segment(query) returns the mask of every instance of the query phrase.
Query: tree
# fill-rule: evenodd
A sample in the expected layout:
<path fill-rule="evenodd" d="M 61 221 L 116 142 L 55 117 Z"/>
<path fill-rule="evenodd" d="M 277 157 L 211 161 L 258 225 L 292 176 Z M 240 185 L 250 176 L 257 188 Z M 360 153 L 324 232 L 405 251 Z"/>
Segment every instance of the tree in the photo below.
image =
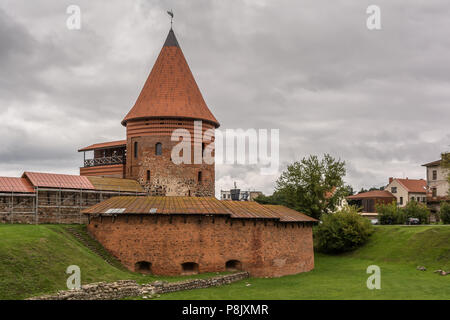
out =
<path fill-rule="evenodd" d="M 447 169 L 447 178 L 449 185 L 449 189 L 448 193 L 450 196 L 450 152 L 445 152 L 447 153 L 442 153 L 442 167 L 446 169 Z"/>
<path fill-rule="evenodd" d="M 404 224 L 408 218 L 418 218 L 420 223 L 423 224 L 428 222 L 430 214 L 430 210 L 424 204 L 413 201 L 409 201 L 407 205 L 402 208 L 398 207 L 394 200 L 391 204 L 377 204 L 376 207 L 379 217 L 380 224 Z"/>
<path fill-rule="evenodd" d="M 376 204 L 376 211 L 378 212 L 380 224 L 401 224 L 405 223 L 406 219 L 404 212 L 401 208 L 398 207 L 395 201 L 393 201 L 393 202 L 385 204 L 384 203 Z"/>
<path fill-rule="evenodd" d="M 349 196 L 354 195 L 355 192 L 354 191 L 353 187 L 350 185 L 345 185 L 343 188 L 343 196 L 345 197 Z"/>
<path fill-rule="evenodd" d="M 402 209 L 404 211 L 404 215 L 406 219 L 411 218 L 418 218 L 420 222 L 420 224 L 424 224 L 428 222 L 430 214 L 430 211 L 425 204 L 419 203 L 416 201 L 409 201 L 407 205 Z"/>
<path fill-rule="evenodd" d="M 261 204 L 273 204 L 277 205 L 279 204 L 283 204 L 283 201 L 280 194 L 278 192 L 274 192 L 273 195 L 266 196 L 264 195 L 260 195 L 254 199 L 257 202 Z"/>
<path fill-rule="evenodd" d="M 337 253 L 354 250 L 365 243 L 373 232 L 373 227 L 368 219 L 359 215 L 355 207 L 347 206 L 338 212 L 331 215 L 326 215 L 322 217 L 322 222 L 317 228 L 315 235 L 317 248 L 321 251 L 327 253 Z"/>
<path fill-rule="evenodd" d="M 276 195 L 281 204 L 293 209 L 304 213 L 312 217 L 319 219 L 322 213 L 333 212 L 340 199 L 345 193 L 344 183 L 343 178 L 346 173 L 344 161 L 337 160 L 326 153 L 321 161 L 317 156 L 312 155 L 288 166 L 278 179 L 276 183 Z"/>
<path fill-rule="evenodd" d="M 450 224 L 450 203 L 448 202 L 442 202 L 440 205 L 440 217 L 441 221 L 445 224 Z"/>

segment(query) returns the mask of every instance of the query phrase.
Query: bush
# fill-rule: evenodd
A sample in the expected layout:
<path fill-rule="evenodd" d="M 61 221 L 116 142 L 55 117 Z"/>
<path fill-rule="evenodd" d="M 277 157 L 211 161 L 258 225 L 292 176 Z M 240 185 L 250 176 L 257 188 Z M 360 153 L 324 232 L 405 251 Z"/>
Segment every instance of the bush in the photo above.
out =
<path fill-rule="evenodd" d="M 442 202 L 440 206 L 440 217 L 441 221 L 445 224 L 450 224 L 450 203 L 448 202 Z"/>
<path fill-rule="evenodd" d="M 395 202 L 393 202 L 390 204 L 379 204 L 376 206 L 379 217 L 380 224 L 405 224 L 408 218 L 418 218 L 421 225 L 429 221 L 430 211 L 424 204 L 419 203 L 415 201 L 409 201 L 407 205 L 403 208 L 399 208 Z"/>
<path fill-rule="evenodd" d="M 398 207 L 395 201 L 391 202 L 393 203 L 387 204 L 378 204 L 376 205 L 376 209 L 378 213 L 379 219 L 380 224 L 403 224 L 406 222 L 406 218 L 405 213 L 402 209 Z"/>
<path fill-rule="evenodd" d="M 373 227 L 369 220 L 359 215 L 355 207 L 346 207 L 338 212 L 331 214 L 322 215 L 322 221 L 317 228 L 316 233 L 317 247 L 319 251 L 327 253 L 337 253 L 354 250 L 365 243 L 373 232 Z"/>
<path fill-rule="evenodd" d="M 418 218 L 420 222 L 420 224 L 424 224 L 428 222 L 429 221 L 430 211 L 426 206 L 426 205 L 419 203 L 415 201 L 409 201 L 408 203 L 402 210 L 406 219 L 411 218 Z"/>

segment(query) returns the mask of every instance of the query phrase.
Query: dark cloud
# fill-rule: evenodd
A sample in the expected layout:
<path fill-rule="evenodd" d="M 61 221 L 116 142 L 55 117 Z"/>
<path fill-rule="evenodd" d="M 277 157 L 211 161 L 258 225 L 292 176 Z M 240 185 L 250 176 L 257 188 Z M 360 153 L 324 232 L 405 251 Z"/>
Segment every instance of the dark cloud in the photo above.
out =
<path fill-rule="evenodd" d="M 347 161 L 347 181 L 357 188 L 385 184 L 389 176 L 425 177 L 422 163 L 436 159 L 449 146 L 450 92 L 450 40 L 448 36 L 450 5 L 446 0 L 371 1 L 317 0 L 290 1 L 248 0 L 213 1 L 207 0 L 177 1 L 77 1 L 82 11 L 82 30 L 69 32 L 66 27 L 66 9 L 73 1 L 42 0 L 35 6 L 24 0 L 4 0 L 0 6 L 0 113 L 1 125 L 0 175 L 19 175 L 24 169 L 76 173 L 82 160 L 76 151 L 79 147 L 96 142 L 123 138 L 126 132 L 119 122 L 134 103 L 163 43 L 169 26 L 165 10 L 173 9 L 175 13 L 174 29 L 206 101 L 224 128 L 280 128 L 280 159 L 282 167 L 309 154 L 330 153 Z M 217 189 L 229 188 L 234 180 L 242 186 L 271 192 L 276 176 L 261 176 L 258 167 L 217 165 Z M 365 27 L 366 9 L 370 3 L 381 6 L 382 31 L 370 31 Z"/>

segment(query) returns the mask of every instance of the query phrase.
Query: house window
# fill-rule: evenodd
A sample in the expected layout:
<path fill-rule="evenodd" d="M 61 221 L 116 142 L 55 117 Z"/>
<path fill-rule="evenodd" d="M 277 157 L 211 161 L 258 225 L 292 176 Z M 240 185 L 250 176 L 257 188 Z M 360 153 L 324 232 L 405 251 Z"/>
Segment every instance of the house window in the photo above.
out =
<path fill-rule="evenodd" d="M 150 181 L 151 174 L 150 170 L 147 170 L 147 181 Z"/>
<path fill-rule="evenodd" d="M 136 140 L 134 143 L 134 158 L 137 158 L 138 156 L 138 143 Z"/>
<path fill-rule="evenodd" d="M 433 187 L 435 188 L 432 188 L 432 197 L 436 197 L 437 195 L 437 188 Z"/>
<path fill-rule="evenodd" d="M 391 187 L 391 193 L 397 193 L 397 187 Z"/>
<path fill-rule="evenodd" d="M 433 170 L 432 173 L 432 180 L 437 180 L 437 170 Z"/>
<path fill-rule="evenodd" d="M 162 155 L 162 145 L 161 143 L 157 143 L 155 146 L 155 155 Z"/>
<path fill-rule="evenodd" d="M 423 197 L 422 200 L 423 203 L 427 202 L 426 201 L 426 197 Z"/>
<path fill-rule="evenodd" d="M 415 197 L 411 197 L 411 201 L 414 201 L 415 199 Z"/>
<path fill-rule="evenodd" d="M 201 183 L 202 181 L 202 171 L 199 171 L 198 174 L 198 183 Z"/>
<path fill-rule="evenodd" d="M 403 203 L 403 197 L 400 197 L 400 201 L 399 204 L 402 205 Z"/>

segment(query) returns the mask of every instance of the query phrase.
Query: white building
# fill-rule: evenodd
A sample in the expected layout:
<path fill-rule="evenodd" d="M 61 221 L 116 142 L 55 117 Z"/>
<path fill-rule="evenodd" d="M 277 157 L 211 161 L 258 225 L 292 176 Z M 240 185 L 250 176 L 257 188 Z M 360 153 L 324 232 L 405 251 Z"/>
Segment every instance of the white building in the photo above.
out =
<path fill-rule="evenodd" d="M 406 206 L 409 201 L 415 201 L 419 202 L 426 203 L 427 199 L 427 182 L 423 179 L 411 179 L 407 178 L 405 179 L 395 178 L 389 177 L 389 183 L 385 189 L 391 193 L 396 197 L 398 206 L 402 207 Z"/>

